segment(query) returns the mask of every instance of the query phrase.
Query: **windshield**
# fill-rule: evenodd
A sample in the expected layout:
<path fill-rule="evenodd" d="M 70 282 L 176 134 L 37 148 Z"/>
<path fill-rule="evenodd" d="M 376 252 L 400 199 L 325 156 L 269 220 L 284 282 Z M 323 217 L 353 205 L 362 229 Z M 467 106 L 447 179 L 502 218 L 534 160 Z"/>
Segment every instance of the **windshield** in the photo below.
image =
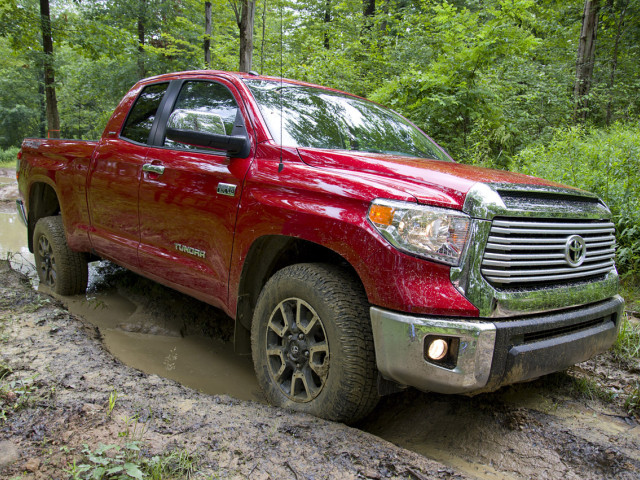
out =
<path fill-rule="evenodd" d="M 405 119 L 392 111 L 374 103 L 344 94 L 311 87 L 285 84 L 275 81 L 245 80 L 258 104 L 272 136 L 277 143 L 288 146 L 348 150 L 399 155 L 450 161 L 449 157 L 432 141 L 422 132 Z M 281 123 L 281 111 L 284 119 Z"/>

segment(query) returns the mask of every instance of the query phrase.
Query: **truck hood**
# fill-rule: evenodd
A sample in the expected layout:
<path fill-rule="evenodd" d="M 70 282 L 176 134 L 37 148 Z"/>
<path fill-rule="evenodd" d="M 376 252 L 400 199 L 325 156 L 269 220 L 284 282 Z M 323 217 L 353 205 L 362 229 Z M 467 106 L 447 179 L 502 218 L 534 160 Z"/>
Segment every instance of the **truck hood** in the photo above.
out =
<path fill-rule="evenodd" d="M 477 183 L 524 185 L 533 186 L 570 188 L 563 185 L 527 175 L 437 160 L 372 153 L 304 148 L 298 148 L 301 159 L 310 166 L 350 171 L 349 176 L 363 177 L 381 184 L 393 191 L 398 190 L 415 197 L 419 203 L 435 204 L 445 207 L 461 209 L 468 191 Z"/>

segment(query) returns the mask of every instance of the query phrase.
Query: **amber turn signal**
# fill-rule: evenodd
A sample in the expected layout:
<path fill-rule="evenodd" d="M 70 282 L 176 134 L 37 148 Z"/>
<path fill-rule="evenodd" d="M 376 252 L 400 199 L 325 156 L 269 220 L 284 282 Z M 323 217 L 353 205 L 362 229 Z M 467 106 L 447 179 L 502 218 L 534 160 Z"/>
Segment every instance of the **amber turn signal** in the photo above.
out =
<path fill-rule="evenodd" d="M 392 224 L 395 209 L 389 206 L 373 204 L 369 211 L 369 219 L 375 224 L 388 226 Z"/>

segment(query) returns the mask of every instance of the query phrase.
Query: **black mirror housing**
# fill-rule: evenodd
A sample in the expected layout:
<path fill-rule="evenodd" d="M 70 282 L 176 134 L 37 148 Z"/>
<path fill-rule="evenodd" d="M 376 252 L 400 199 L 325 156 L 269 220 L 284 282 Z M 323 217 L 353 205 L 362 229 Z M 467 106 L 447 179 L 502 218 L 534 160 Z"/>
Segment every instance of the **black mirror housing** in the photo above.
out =
<path fill-rule="evenodd" d="M 222 150 L 226 151 L 229 157 L 233 157 L 243 158 L 249 155 L 251 145 L 249 141 L 245 136 L 233 135 L 226 135 L 197 131 L 171 128 L 167 128 L 166 133 L 166 137 L 174 141 L 186 144 Z"/>

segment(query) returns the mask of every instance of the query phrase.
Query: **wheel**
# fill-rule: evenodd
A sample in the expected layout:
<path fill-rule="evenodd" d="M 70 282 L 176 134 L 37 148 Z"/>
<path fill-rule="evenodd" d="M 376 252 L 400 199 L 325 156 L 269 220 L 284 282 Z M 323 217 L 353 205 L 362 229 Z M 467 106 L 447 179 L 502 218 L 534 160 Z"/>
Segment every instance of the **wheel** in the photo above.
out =
<path fill-rule="evenodd" d="M 35 263 L 40 282 L 46 285 L 56 293 L 62 295 L 70 295 L 82 293 L 86 291 L 88 280 L 88 266 L 86 254 L 73 251 L 68 247 L 61 216 L 51 216 L 39 219 L 34 229 L 33 239 Z"/>
<path fill-rule="evenodd" d="M 265 285 L 258 299 L 252 322 L 251 340 L 254 365 L 258 380 L 269 402 L 275 405 L 307 413 L 330 420 L 352 423 L 367 415 L 375 406 L 379 398 L 376 383 L 377 373 L 368 302 L 360 282 L 348 272 L 335 266 L 322 264 L 297 264 L 278 271 Z"/>

